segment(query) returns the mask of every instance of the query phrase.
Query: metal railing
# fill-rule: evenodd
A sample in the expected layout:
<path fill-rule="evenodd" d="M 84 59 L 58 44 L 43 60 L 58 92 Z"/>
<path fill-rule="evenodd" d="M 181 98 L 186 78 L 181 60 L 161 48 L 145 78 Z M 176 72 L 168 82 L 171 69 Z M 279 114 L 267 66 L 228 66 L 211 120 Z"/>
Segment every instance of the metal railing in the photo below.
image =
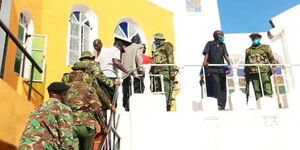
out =
<path fill-rule="evenodd" d="M 258 72 L 259 76 L 260 86 L 262 92 L 262 96 L 264 96 L 264 88 L 261 81 L 262 81 L 260 69 L 260 67 L 265 66 L 270 66 L 271 68 L 276 67 L 281 67 L 285 73 L 282 73 L 282 74 L 284 85 L 280 85 L 280 86 L 284 86 L 285 92 L 288 92 L 291 87 L 294 87 L 293 76 L 292 78 L 291 70 L 288 69 L 291 69 L 293 67 L 300 67 L 300 64 L 233 64 L 232 63 L 231 68 L 233 75 L 232 74 L 234 86 L 233 87 L 234 89 L 238 89 L 242 88 L 239 84 L 239 80 L 241 76 L 238 75 L 238 69 L 241 69 L 246 66 L 254 66 L 258 67 Z M 277 83 L 278 78 L 275 72 L 272 69 L 274 79 L 271 79 L 272 85 L 274 89 L 275 87 L 275 92 L 273 92 L 273 96 L 277 96 L 279 108 L 283 108 L 279 105 L 281 105 L 281 101 L 279 99 L 279 85 L 275 83 Z M 190 65 L 185 65 L 177 67 L 181 70 L 184 70 L 185 67 L 200 67 L 200 69 L 202 65 L 196 64 L 188 64 Z M 149 64 L 148 66 L 152 67 L 153 66 L 177 66 L 174 64 Z M 230 66 L 226 64 L 209 64 L 208 66 L 210 67 L 219 66 Z M 148 76 L 148 78 L 151 76 L 150 73 L 145 72 L 145 80 Z M 145 84 L 145 90 L 150 87 L 151 89 L 151 83 L 150 81 L 150 86 L 147 84 Z M 288 77 L 290 79 L 285 79 Z"/>
<path fill-rule="evenodd" d="M 293 80 L 292 81 L 290 86 L 285 83 L 287 82 L 286 79 L 283 79 L 284 85 L 284 89 L 288 91 L 291 87 L 289 86 L 295 87 L 292 85 L 294 84 L 293 79 L 290 73 L 291 70 L 286 71 L 286 70 L 291 68 L 292 67 L 299 67 L 300 65 L 300 64 L 233 64 L 230 69 L 233 70 L 233 74 L 232 76 L 234 80 L 234 89 L 236 89 L 240 90 L 239 80 L 238 69 L 243 69 L 240 67 L 257 67 L 258 81 L 259 79 L 260 88 L 261 94 L 263 98 L 265 95 L 264 87 L 263 85 L 262 78 L 261 73 L 262 75 L 261 68 L 261 67 L 265 66 L 269 66 L 271 70 L 273 75 L 273 79 L 272 78 L 271 81 L 273 88 L 275 88 L 275 94 L 277 98 L 278 106 L 279 108 L 283 108 L 282 105 L 280 98 L 280 96 L 277 73 L 275 69 L 277 68 L 275 67 L 280 67 L 281 71 L 284 71 L 285 73 L 283 77 L 287 76 L 291 76 L 289 78 L 289 80 Z M 214 67 L 221 66 L 230 66 L 226 64 L 209 64 L 208 66 Z M 191 66 L 202 66 L 200 65 L 188 65 Z M 249 91 L 246 93 L 246 90 L 245 93 L 246 94 L 248 94 L 247 97 L 249 96 Z M 203 74 L 205 78 L 204 71 L 206 69 L 203 69 Z M 246 81 L 246 86 L 247 86 L 247 82 L 251 81 L 249 80 L 250 81 Z M 251 90 L 248 88 L 250 87 L 246 87 L 249 90 Z M 273 80 L 273 84 L 272 81 L 272 79 Z M 248 86 L 249 86 L 249 84 L 248 82 Z"/>
<path fill-rule="evenodd" d="M 103 139 L 98 147 L 98 150 L 119 150 L 120 148 L 120 142 L 121 138 L 119 134 L 118 134 L 116 130 L 118 126 L 119 119 L 119 115 L 117 121 L 116 120 L 115 115 L 116 117 L 116 113 L 112 111 L 111 112 L 108 123 L 107 128 L 109 132 L 110 133 L 104 136 L 104 141 Z M 115 87 L 114 96 L 113 95 L 112 105 L 115 106 L 118 98 L 118 87 Z M 113 135 L 113 138 L 110 136 Z"/>
<path fill-rule="evenodd" d="M 2 64 L 1 69 L 1 78 L 5 77 L 4 76 L 5 66 L 7 53 L 8 39 L 10 38 L 19 49 L 24 55 L 31 63 L 32 64 L 31 69 L 32 70 L 30 75 L 29 86 L 27 98 L 29 101 L 31 97 L 33 79 L 34 71 L 34 69 L 38 69 L 36 70 L 40 73 L 44 72 L 43 71 L 37 63 L 26 50 L 18 40 L 11 32 L 8 27 L 4 24 L 2 20 L 0 18 L 0 26 L 2 30 L 6 33 L 5 44 L 4 48 Z"/>

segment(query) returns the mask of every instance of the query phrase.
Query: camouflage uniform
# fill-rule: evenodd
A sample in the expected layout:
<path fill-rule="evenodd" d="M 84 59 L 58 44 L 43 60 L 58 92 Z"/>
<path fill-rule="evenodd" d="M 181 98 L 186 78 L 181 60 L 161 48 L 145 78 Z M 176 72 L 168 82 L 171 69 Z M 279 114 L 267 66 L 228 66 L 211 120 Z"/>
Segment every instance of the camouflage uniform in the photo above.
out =
<path fill-rule="evenodd" d="M 84 81 L 84 79 L 89 80 L 88 78 L 89 76 L 81 70 L 76 70 L 68 74 L 65 74 L 63 79 L 65 82 L 67 77 L 70 83 L 66 83 L 71 87 L 68 91 L 68 99 L 63 102 L 72 109 L 73 113 L 73 125 L 74 137 L 77 137 L 79 140 L 80 149 L 92 149 L 93 141 L 95 133 L 95 129 L 97 124 L 97 120 L 94 115 L 97 114 L 96 116 L 101 118 L 99 121 L 102 129 L 106 127 L 105 120 L 101 110 L 101 104 L 96 93 L 94 88 L 90 85 Z"/>
<path fill-rule="evenodd" d="M 71 113 L 72 113 L 70 108 L 64 104 L 62 104 L 59 100 L 54 98 L 50 98 L 46 103 L 35 109 L 34 109 L 29 118 L 22 136 L 20 142 L 19 150 L 25 150 L 34 149 L 39 150 L 41 149 L 54 150 L 58 149 L 65 150 L 73 149 L 72 144 L 73 144 L 72 123 L 72 117 Z"/>
<path fill-rule="evenodd" d="M 246 48 L 245 60 L 245 64 L 268 64 L 272 63 L 275 64 L 276 62 L 272 53 L 271 48 L 270 46 L 261 44 L 261 45 L 256 46 L 252 46 L 247 49 Z M 259 78 L 258 71 L 258 67 L 256 66 L 246 66 L 244 70 L 245 74 L 246 80 L 251 80 L 252 82 L 255 93 L 255 96 L 257 100 L 261 97 L 262 97 L 262 93 Z M 259 66 L 260 70 L 261 78 L 263 84 L 264 94 L 267 96 L 272 96 L 272 88 L 270 76 L 272 75 L 271 68 L 268 66 Z"/>
<path fill-rule="evenodd" d="M 89 74 L 92 80 L 91 79 L 91 84 L 96 90 L 96 92 L 103 105 L 103 109 L 110 109 L 112 106 L 112 102 L 111 104 L 112 97 L 105 91 L 106 89 L 104 88 L 110 88 L 112 91 L 114 88 L 113 81 L 108 78 L 105 76 L 100 68 L 100 64 L 98 62 L 87 60 L 83 60 L 85 61 L 81 61 L 87 68 L 85 72 Z M 101 84 L 102 86 L 99 85 Z"/>
<path fill-rule="evenodd" d="M 153 63 L 156 64 L 174 64 L 173 47 L 172 43 L 166 42 L 165 43 L 159 46 L 156 50 L 153 55 Z M 166 66 L 156 66 L 158 67 L 154 67 L 151 69 L 153 74 L 162 74 L 163 76 L 165 93 L 166 99 L 169 100 L 170 96 L 170 73 L 174 71 L 174 67 Z M 155 81 L 155 85 L 159 85 L 158 81 Z"/>
<path fill-rule="evenodd" d="M 91 112 L 96 113 L 94 112 L 100 113 L 102 109 L 101 108 L 102 104 L 100 103 L 99 98 L 96 92 L 97 90 L 89 83 L 91 80 L 90 76 L 86 73 L 81 70 L 74 70 L 73 72 L 64 74 L 62 81 L 67 84 L 71 84 L 71 88 L 68 90 L 69 94 L 67 103 L 69 103 L 70 106 L 72 110 L 81 110 L 77 108 L 74 107 L 81 107 L 76 105 L 80 103 L 68 102 L 68 101 L 72 100 L 73 101 L 77 99 L 80 99 L 85 102 L 82 106 L 82 108 L 86 108 L 87 105 L 91 106 Z M 106 125 L 105 120 L 101 120 L 100 124 L 104 129 Z M 76 124 L 75 117 L 74 119 L 74 124 Z M 88 99 L 87 101 L 84 99 Z M 102 115 L 101 113 L 101 117 L 103 117 Z M 89 127 L 93 127 L 95 126 L 91 126 Z"/>

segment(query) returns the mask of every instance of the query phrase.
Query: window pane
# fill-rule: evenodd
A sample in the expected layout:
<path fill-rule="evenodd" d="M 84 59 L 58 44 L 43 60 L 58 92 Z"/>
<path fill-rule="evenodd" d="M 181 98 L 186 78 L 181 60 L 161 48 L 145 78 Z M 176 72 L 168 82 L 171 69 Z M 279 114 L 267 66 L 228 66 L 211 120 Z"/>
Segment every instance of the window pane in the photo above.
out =
<path fill-rule="evenodd" d="M 128 36 L 128 26 L 127 22 L 123 22 L 119 24 L 119 25 L 123 32 L 126 36 L 127 38 Z"/>
<path fill-rule="evenodd" d="M 275 71 L 277 75 L 281 75 L 282 74 L 282 70 L 281 67 L 276 67 Z"/>
<path fill-rule="evenodd" d="M 280 86 L 279 87 L 279 93 L 282 94 L 286 94 L 286 90 L 284 85 Z"/>
<path fill-rule="evenodd" d="M 80 21 L 80 23 L 82 23 L 86 22 L 87 18 L 84 13 L 80 13 L 82 14 L 79 16 L 81 16 Z"/>
<path fill-rule="evenodd" d="M 227 75 L 225 76 L 229 77 L 233 77 L 233 72 L 231 70 L 230 73 Z"/>
<path fill-rule="evenodd" d="M 232 94 L 234 91 L 234 89 L 229 89 L 229 94 Z"/>
<path fill-rule="evenodd" d="M 240 88 L 240 89 L 244 94 L 245 92 L 245 88 Z"/>
<path fill-rule="evenodd" d="M 228 84 L 228 87 L 234 87 L 234 83 L 233 79 L 229 79 L 227 80 Z"/>
<path fill-rule="evenodd" d="M 45 37 L 39 36 L 33 36 L 32 39 L 32 48 L 34 49 L 38 49 L 43 50 L 44 49 L 45 41 Z"/>
<path fill-rule="evenodd" d="M 79 39 L 79 38 L 70 37 L 70 48 L 71 50 L 75 50 L 79 51 L 79 41 L 78 43 Z"/>
<path fill-rule="evenodd" d="M 238 77 L 244 77 L 244 69 L 238 69 L 237 72 L 238 70 L 237 74 L 238 72 Z"/>
<path fill-rule="evenodd" d="M 18 34 L 18 38 L 22 43 L 25 39 L 25 28 L 21 25 L 19 25 Z"/>
<path fill-rule="evenodd" d="M 128 31 L 129 29 L 129 37 L 127 38 L 132 38 L 136 33 L 137 35 L 137 32 L 134 26 L 130 24 L 128 24 L 129 26 Z"/>
<path fill-rule="evenodd" d="M 201 12 L 201 4 L 200 0 L 193 0 L 193 5 L 195 13 L 196 12 Z"/>
<path fill-rule="evenodd" d="M 43 63 L 43 59 L 44 55 L 43 57 L 43 51 L 38 50 L 34 50 L 34 48 L 31 53 L 31 55 L 36 62 L 37 64 L 41 66 Z"/>
<path fill-rule="evenodd" d="M 80 20 L 79 16 L 80 18 L 80 12 L 76 11 L 74 12 L 73 13 L 76 18 L 78 22 Z"/>
<path fill-rule="evenodd" d="M 43 73 L 40 73 L 39 70 L 38 72 L 36 68 L 34 68 L 33 81 L 42 81 L 43 80 L 42 75 L 43 77 Z M 29 72 L 31 76 L 31 69 L 32 65 L 30 65 L 30 71 Z M 43 66 L 39 66 L 42 68 L 43 68 Z"/>
<path fill-rule="evenodd" d="M 80 32 L 80 25 L 78 23 L 70 22 L 71 26 L 71 31 L 70 29 L 71 36 L 79 37 L 79 32 L 80 34 L 79 30 Z"/>
<path fill-rule="evenodd" d="M 17 49 L 15 63 L 14 67 L 14 71 L 19 74 L 20 74 L 21 71 L 22 59 L 23 54 L 22 53 L 19 49 Z"/>
<path fill-rule="evenodd" d="M 89 51 L 89 36 L 90 28 L 86 26 L 83 26 L 83 35 L 82 40 L 83 44 L 82 42 L 83 47 L 82 51 Z"/>
<path fill-rule="evenodd" d="M 246 86 L 246 82 L 245 78 L 239 78 L 239 86 L 244 86 L 245 87 Z"/>
<path fill-rule="evenodd" d="M 70 52 L 69 57 L 70 55 L 69 60 L 69 65 L 73 65 L 74 63 L 78 61 L 79 57 L 78 51 L 76 51 L 70 50 Z"/>
<path fill-rule="evenodd" d="M 115 36 L 119 38 L 127 39 L 127 38 L 124 34 L 121 28 L 119 26 L 115 29 L 114 34 Z"/>
<path fill-rule="evenodd" d="M 186 6 L 187 12 L 193 12 L 194 11 L 193 8 L 193 0 L 186 0 Z"/>
<path fill-rule="evenodd" d="M 277 76 L 277 84 L 282 84 L 280 85 L 284 84 L 283 76 Z"/>

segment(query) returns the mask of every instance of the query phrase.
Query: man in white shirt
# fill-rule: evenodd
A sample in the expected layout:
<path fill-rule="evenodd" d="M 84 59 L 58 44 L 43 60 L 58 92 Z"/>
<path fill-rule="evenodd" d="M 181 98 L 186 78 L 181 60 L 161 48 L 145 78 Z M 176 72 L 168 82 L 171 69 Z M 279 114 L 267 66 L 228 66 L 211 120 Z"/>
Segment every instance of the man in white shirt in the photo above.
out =
<path fill-rule="evenodd" d="M 113 80 L 117 79 L 118 75 L 118 68 L 126 74 L 127 74 L 130 72 L 126 70 L 121 62 L 121 53 L 124 53 L 124 44 L 119 40 L 115 40 L 114 44 L 112 47 L 106 48 L 102 48 L 101 52 L 99 56 L 96 61 L 100 62 L 100 65 L 101 69 L 105 75 L 109 78 Z"/>

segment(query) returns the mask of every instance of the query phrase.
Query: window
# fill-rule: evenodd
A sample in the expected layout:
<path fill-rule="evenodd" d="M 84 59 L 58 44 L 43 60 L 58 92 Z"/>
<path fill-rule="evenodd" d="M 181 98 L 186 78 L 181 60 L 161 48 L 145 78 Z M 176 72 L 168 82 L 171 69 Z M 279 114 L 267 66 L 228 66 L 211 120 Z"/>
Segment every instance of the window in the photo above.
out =
<path fill-rule="evenodd" d="M 20 16 L 19 21 L 18 34 L 18 38 L 19 42 L 23 45 L 24 48 L 27 48 L 27 44 L 26 46 L 27 39 L 28 39 L 26 35 L 28 35 L 27 30 L 28 32 L 28 21 L 25 17 L 23 13 L 21 13 Z M 21 50 L 17 49 L 16 54 L 14 69 L 15 72 L 19 75 L 24 76 L 25 60 L 25 58 Z"/>
<path fill-rule="evenodd" d="M 33 81 L 42 82 L 44 79 L 45 64 L 45 60 L 47 37 L 43 35 L 32 35 L 32 42 L 31 51 L 31 55 L 33 58 L 41 68 L 43 71 L 43 73 L 39 73 L 35 68 L 34 71 Z M 30 74 L 32 70 L 31 69 L 31 65 L 30 63 L 30 68 L 28 73 Z"/>
<path fill-rule="evenodd" d="M 136 35 L 137 33 L 138 35 L 138 33 L 135 26 L 132 24 L 128 22 L 121 22 L 116 28 L 114 32 L 114 36 L 117 38 L 130 42 L 132 37 Z"/>
<path fill-rule="evenodd" d="M 192 12 L 197 13 L 201 12 L 201 0 L 186 0 L 186 11 L 189 13 L 194 13 Z"/>
<path fill-rule="evenodd" d="M 72 65 L 76 62 L 77 62 L 80 56 L 81 52 L 86 51 L 91 51 L 90 49 L 91 39 L 90 41 L 90 36 L 92 28 L 90 24 L 90 20 L 87 17 L 85 13 L 81 13 L 80 11 L 74 11 L 71 15 L 69 20 L 70 26 L 70 32 L 69 38 L 70 36 L 69 42 L 68 61 L 68 65 Z"/>
<path fill-rule="evenodd" d="M 24 14 L 30 14 L 25 10 L 23 14 L 23 11 L 20 15 L 19 25 L 18 30 L 18 39 L 19 41 L 36 62 L 41 68 L 43 71 L 43 73 L 39 73 L 35 68 L 34 70 L 34 74 L 33 81 L 41 82 L 44 80 L 45 62 L 45 57 L 46 45 L 47 39 L 45 35 L 41 35 L 33 34 L 33 30 L 32 21 L 27 15 Z M 32 64 L 31 63 L 17 47 L 14 69 L 16 73 L 27 80 L 30 78 Z"/>

